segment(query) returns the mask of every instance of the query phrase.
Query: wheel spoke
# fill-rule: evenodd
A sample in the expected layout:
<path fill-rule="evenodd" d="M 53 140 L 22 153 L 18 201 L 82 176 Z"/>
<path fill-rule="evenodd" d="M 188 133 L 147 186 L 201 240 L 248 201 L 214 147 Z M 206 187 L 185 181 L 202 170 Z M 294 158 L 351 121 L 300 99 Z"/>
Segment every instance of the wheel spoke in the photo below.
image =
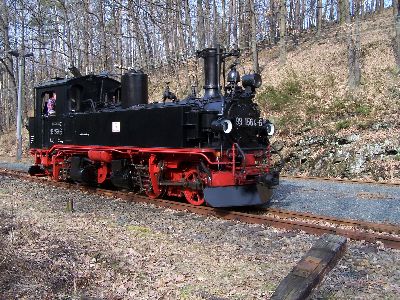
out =
<path fill-rule="evenodd" d="M 191 204 L 196 206 L 201 205 L 205 203 L 203 191 L 201 190 L 195 190 L 187 188 L 183 191 L 183 193 L 187 201 Z M 185 179 L 190 182 L 196 182 L 200 179 L 196 171 L 191 171 L 186 174 Z"/>

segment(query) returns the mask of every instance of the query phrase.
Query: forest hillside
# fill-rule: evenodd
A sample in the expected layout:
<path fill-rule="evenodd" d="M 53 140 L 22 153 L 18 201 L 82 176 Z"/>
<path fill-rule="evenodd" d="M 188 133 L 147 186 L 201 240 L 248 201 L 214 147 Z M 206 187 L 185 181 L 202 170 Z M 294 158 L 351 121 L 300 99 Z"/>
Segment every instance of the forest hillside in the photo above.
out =
<path fill-rule="evenodd" d="M 348 88 L 348 45 L 346 36 L 341 28 L 333 28 L 322 38 L 318 40 L 312 39 L 303 41 L 300 46 L 288 52 L 286 66 L 281 67 L 273 49 L 262 53 L 260 61 L 264 67 L 262 72 L 264 83 L 257 99 L 265 114 L 277 124 L 278 132 L 276 139 L 285 145 L 283 153 L 288 163 L 285 169 L 286 173 L 325 176 L 394 180 L 400 180 L 400 97 L 399 70 L 396 64 L 393 48 L 394 32 L 390 16 L 391 12 L 387 10 L 386 14 L 361 21 L 360 39 L 361 45 L 360 49 L 361 79 L 359 86 L 353 89 Z"/>

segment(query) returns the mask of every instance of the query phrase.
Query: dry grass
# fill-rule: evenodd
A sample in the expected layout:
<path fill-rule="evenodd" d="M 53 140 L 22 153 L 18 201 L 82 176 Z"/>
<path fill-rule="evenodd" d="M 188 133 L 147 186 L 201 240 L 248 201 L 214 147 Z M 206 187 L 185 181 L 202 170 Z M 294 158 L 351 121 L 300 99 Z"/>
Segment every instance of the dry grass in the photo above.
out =
<path fill-rule="evenodd" d="M 11 131 L 1 134 L 0 135 L 0 161 L 4 161 L 11 162 L 15 161 L 17 148 L 16 143 L 16 131 Z M 27 162 L 30 161 L 29 152 L 29 134 L 27 130 L 23 129 L 22 135 L 23 139 L 23 161 Z"/>
<path fill-rule="evenodd" d="M 212 218 L 203 218 L 195 215 L 159 209 L 146 205 L 125 203 L 69 191 L 68 196 L 65 191 L 1 178 L 0 186 L 0 299 L 217 299 L 263 299 L 272 292 L 282 278 L 310 246 L 315 237 L 294 233 L 289 241 L 284 231 L 250 225 L 232 223 Z M 76 211 L 72 214 L 64 212 L 67 197 L 74 198 Z M 11 209 L 10 196 L 14 199 L 14 214 Z"/>

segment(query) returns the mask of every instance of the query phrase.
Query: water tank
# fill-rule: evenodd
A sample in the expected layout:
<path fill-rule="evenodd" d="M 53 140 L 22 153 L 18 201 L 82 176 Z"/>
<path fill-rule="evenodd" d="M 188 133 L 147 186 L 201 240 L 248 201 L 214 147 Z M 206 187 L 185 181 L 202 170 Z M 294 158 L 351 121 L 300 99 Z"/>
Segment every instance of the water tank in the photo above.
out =
<path fill-rule="evenodd" d="M 148 75 L 140 71 L 130 70 L 122 76 L 121 81 L 121 100 L 122 108 L 126 108 L 130 107 L 134 105 L 143 104 L 148 104 Z"/>

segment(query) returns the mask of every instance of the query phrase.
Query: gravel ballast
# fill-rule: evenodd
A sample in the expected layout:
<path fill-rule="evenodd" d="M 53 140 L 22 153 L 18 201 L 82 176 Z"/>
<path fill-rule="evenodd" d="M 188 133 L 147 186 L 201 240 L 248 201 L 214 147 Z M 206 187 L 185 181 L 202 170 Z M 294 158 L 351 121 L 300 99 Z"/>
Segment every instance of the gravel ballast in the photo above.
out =
<path fill-rule="evenodd" d="M 365 183 L 352 183 L 329 181 L 325 181 L 317 179 L 310 180 L 300 179 L 283 179 L 275 190 L 270 205 L 272 207 L 337 217 L 342 218 L 384 223 L 400 224 L 400 186 Z"/>
<path fill-rule="evenodd" d="M 151 205 L 132 203 L 37 184 L 0 176 L 0 298 L 26 298 L 30 299 L 91 297 L 103 299 L 264 299 L 269 297 L 282 279 L 309 249 L 318 237 L 298 232 L 290 232 L 262 226 L 231 222 L 214 218 L 206 218 L 194 214 L 156 208 Z M 400 291 L 399 281 L 400 251 L 385 249 L 378 245 L 351 242 L 346 256 L 326 279 L 314 297 L 347 299 L 349 295 L 362 296 L 372 299 L 395 297 Z M 73 198 L 76 212 L 66 213 L 66 202 Z"/>

